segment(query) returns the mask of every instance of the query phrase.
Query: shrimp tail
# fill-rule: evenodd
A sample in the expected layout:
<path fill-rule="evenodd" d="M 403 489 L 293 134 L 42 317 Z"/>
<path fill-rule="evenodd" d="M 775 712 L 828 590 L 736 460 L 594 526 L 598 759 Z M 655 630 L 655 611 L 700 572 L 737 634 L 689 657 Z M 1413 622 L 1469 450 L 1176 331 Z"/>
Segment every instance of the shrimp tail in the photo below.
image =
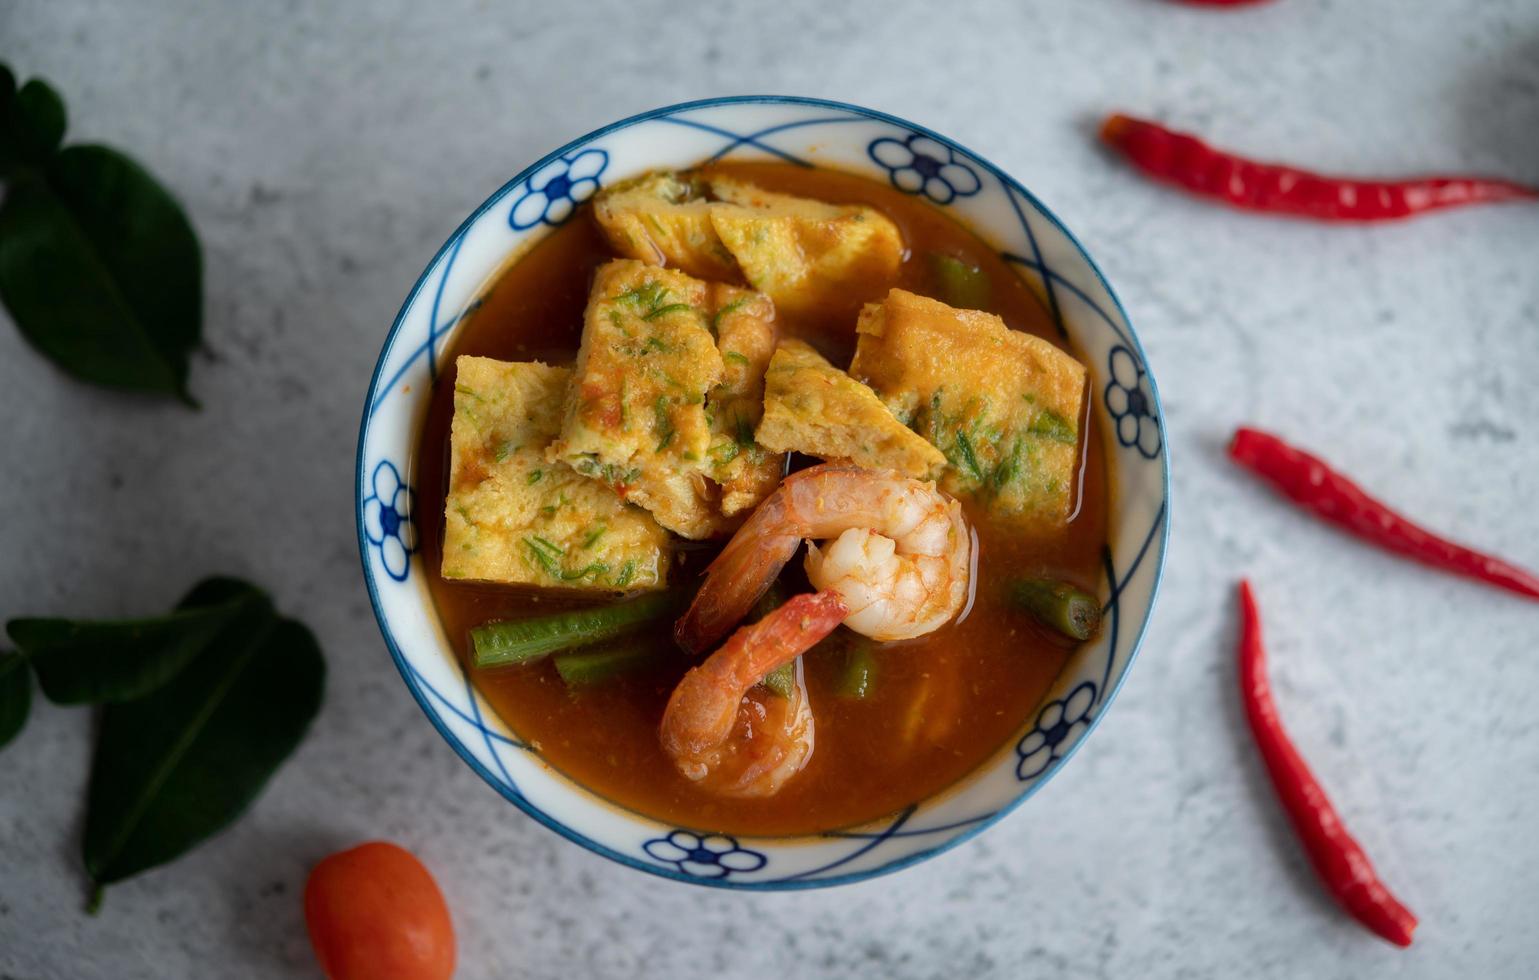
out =
<path fill-rule="evenodd" d="M 791 728 L 777 736 L 767 732 L 740 746 L 730 742 L 745 693 L 770 671 L 793 660 L 833 631 L 849 612 L 836 592 L 797 595 L 757 622 L 737 630 L 713 655 L 686 673 L 667 702 L 660 728 L 661 743 L 683 775 L 696 781 L 712 777 L 718 784 L 715 789 L 728 795 L 769 795 L 804 765 L 811 752 L 811 720 L 801 691 L 794 695 L 799 721 L 788 717 L 785 724 L 799 723 L 800 735 L 791 736 Z M 728 771 L 712 773 L 721 766 Z"/>

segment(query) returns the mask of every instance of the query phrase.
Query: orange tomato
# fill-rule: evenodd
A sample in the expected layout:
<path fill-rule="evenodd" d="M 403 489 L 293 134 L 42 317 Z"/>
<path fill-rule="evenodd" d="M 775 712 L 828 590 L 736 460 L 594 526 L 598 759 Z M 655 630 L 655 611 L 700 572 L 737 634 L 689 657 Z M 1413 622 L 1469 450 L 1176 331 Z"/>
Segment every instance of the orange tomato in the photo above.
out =
<path fill-rule="evenodd" d="M 305 888 L 304 902 L 308 933 L 322 968 L 329 980 L 448 980 L 453 974 L 456 955 L 453 928 L 446 902 L 429 871 L 413 854 L 389 842 L 369 842 L 325 858 L 312 870 Z"/>

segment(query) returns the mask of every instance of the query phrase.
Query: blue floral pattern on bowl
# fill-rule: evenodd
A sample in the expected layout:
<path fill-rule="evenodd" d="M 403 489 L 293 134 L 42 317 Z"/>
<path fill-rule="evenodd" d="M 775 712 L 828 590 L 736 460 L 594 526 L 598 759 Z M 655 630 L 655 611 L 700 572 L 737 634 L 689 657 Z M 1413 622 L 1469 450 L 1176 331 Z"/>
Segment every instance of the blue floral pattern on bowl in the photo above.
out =
<path fill-rule="evenodd" d="M 1118 346 L 1112 349 L 1108 363 L 1110 378 L 1105 390 L 1106 407 L 1116 426 L 1116 434 L 1120 445 L 1137 449 L 1147 460 L 1158 457 L 1162 444 L 1162 437 L 1159 423 L 1154 413 L 1154 401 L 1146 382 L 1147 373 L 1136 358 L 1126 347 Z"/>
<path fill-rule="evenodd" d="M 700 834 L 687 830 L 675 829 L 663 837 L 648 840 L 643 846 L 644 852 L 654 860 L 674 867 L 682 874 L 697 878 L 725 878 L 732 874 L 757 871 L 766 865 L 767 859 L 762 853 L 742 846 L 733 836 L 722 834 Z"/>
<path fill-rule="evenodd" d="M 386 573 L 395 581 L 404 582 L 409 575 L 410 557 L 416 550 L 416 538 L 413 517 L 414 491 L 402 480 L 395 464 L 383 459 L 374 469 L 371 481 L 372 492 L 362 503 L 364 532 L 369 543 L 377 550 Z"/>
<path fill-rule="evenodd" d="M 490 197 L 451 237 L 423 272 L 390 330 L 368 392 L 355 468 L 357 534 L 367 588 L 387 647 L 418 705 L 463 760 L 508 801 L 550 829 L 603 856 L 641 871 L 695 884 L 749 890 L 809 888 L 860 880 L 906 867 L 970 838 L 1008 813 L 1053 777 L 1101 719 L 1138 650 L 1154 602 L 1167 542 L 1169 475 L 1157 389 L 1126 313 L 1093 262 L 1064 226 L 1027 190 L 978 155 L 918 125 L 870 110 L 819 100 L 758 96 L 711 100 L 659 109 L 589 134 L 539 160 Z M 449 347 L 491 276 L 517 251 L 565 220 L 601 186 L 652 170 L 738 159 L 833 167 L 883 181 L 941 204 L 999 252 L 1038 294 L 1061 339 L 1081 355 L 1091 376 L 1093 417 L 1109 433 L 1106 455 L 1117 481 L 1098 590 L 1105 609 L 1101 634 L 1075 650 L 1036 713 L 996 755 L 951 789 L 870 824 L 787 838 L 735 837 L 683 829 L 596 800 L 553 768 L 500 721 L 466 676 L 424 590 L 406 579 L 417 544 L 409 475 L 390 461 L 413 459 L 421 419 Z"/>
<path fill-rule="evenodd" d="M 523 195 L 516 200 L 509 212 L 509 225 L 516 230 L 527 230 L 542 224 L 554 227 L 563 223 L 577 207 L 599 190 L 601 176 L 608 165 L 608 153 L 600 149 L 585 149 L 568 157 L 557 157 L 526 178 Z"/>
<path fill-rule="evenodd" d="M 1095 702 L 1096 684 L 1087 681 L 1079 685 L 1064 699 L 1049 701 L 1039 712 L 1035 725 L 1016 745 L 1017 762 L 1016 777 L 1023 781 L 1037 777 L 1046 771 L 1054 762 L 1063 757 L 1063 748 L 1077 743 L 1078 735 L 1088 727 L 1090 710 Z"/>
<path fill-rule="evenodd" d="M 887 171 L 892 186 L 909 194 L 922 194 L 936 204 L 947 205 L 957 198 L 977 194 L 982 186 L 981 180 L 971 168 L 959 161 L 951 148 L 934 139 L 915 133 L 902 140 L 886 137 L 875 140 L 868 147 L 869 156 Z"/>

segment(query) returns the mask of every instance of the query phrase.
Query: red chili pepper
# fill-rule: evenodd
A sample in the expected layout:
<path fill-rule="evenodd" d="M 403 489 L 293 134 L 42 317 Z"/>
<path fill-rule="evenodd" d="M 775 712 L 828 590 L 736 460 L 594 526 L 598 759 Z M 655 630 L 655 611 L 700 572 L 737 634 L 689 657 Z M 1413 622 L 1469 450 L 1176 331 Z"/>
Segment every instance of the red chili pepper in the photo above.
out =
<path fill-rule="evenodd" d="M 1158 124 L 1118 114 L 1106 118 L 1101 131 L 1102 140 L 1125 155 L 1137 167 L 1154 178 L 1243 209 L 1333 221 L 1375 221 L 1402 218 L 1453 206 L 1514 200 L 1539 200 L 1539 190 L 1506 180 L 1476 177 L 1441 176 L 1395 180 L 1362 180 L 1322 175 L 1285 165 L 1254 161 L 1210 146 L 1196 137 L 1167 129 Z"/>
<path fill-rule="evenodd" d="M 1331 893 L 1352 916 L 1374 933 L 1402 947 L 1410 945 L 1418 922 L 1378 878 L 1365 852 L 1345 827 L 1325 793 L 1283 728 L 1270 688 L 1258 609 L 1248 581 L 1240 582 L 1242 614 L 1239 677 L 1246 719 L 1277 794 L 1316 872 Z"/>
<path fill-rule="evenodd" d="M 1327 463 L 1265 432 L 1243 427 L 1236 431 L 1228 450 L 1231 459 L 1267 480 L 1302 508 L 1374 544 L 1432 566 L 1529 597 L 1539 599 L 1539 576 L 1500 559 L 1457 544 L 1421 527 L 1369 495 L 1347 477 L 1333 470 Z"/>

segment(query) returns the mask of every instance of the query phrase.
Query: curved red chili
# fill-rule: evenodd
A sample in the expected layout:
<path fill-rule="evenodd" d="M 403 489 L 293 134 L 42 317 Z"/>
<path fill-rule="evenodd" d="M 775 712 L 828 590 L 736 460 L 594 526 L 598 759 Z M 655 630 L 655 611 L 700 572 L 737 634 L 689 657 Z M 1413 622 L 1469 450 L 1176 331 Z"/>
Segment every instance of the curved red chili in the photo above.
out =
<path fill-rule="evenodd" d="M 1236 431 L 1227 451 L 1233 460 L 1265 479 L 1303 509 L 1363 539 L 1420 562 L 1528 597 L 1539 599 L 1539 576 L 1504 560 L 1455 543 L 1417 525 L 1372 496 L 1322 460 L 1261 431 L 1244 427 Z"/>
<path fill-rule="evenodd" d="M 1148 175 L 1197 194 L 1244 209 L 1325 220 L 1362 222 L 1397 219 L 1454 206 L 1517 200 L 1539 200 L 1539 190 L 1511 181 L 1483 177 L 1441 176 L 1395 180 L 1364 180 L 1323 175 L 1286 165 L 1254 161 L 1213 147 L 1193 136 L 1173 131 L 1155 123 L 1117 114 L 1105 119 L 1100 137 Z"/>
<path fill-rule="evenodd" d="M 1316 872 L 1329 891 L 1352 916 L 1376 934 L 1402 947 L 1410 945 L 1418 920 L 1378 878 L 1365 852 L 1345 827 L 1326 794 L 1285 732 L 1270 690 L 1258 608 L 1248 582 L 1240 582 L 1242 621 L 1239 663 L 1241 693 L 1247 721 L 1277 795 Z"/>

